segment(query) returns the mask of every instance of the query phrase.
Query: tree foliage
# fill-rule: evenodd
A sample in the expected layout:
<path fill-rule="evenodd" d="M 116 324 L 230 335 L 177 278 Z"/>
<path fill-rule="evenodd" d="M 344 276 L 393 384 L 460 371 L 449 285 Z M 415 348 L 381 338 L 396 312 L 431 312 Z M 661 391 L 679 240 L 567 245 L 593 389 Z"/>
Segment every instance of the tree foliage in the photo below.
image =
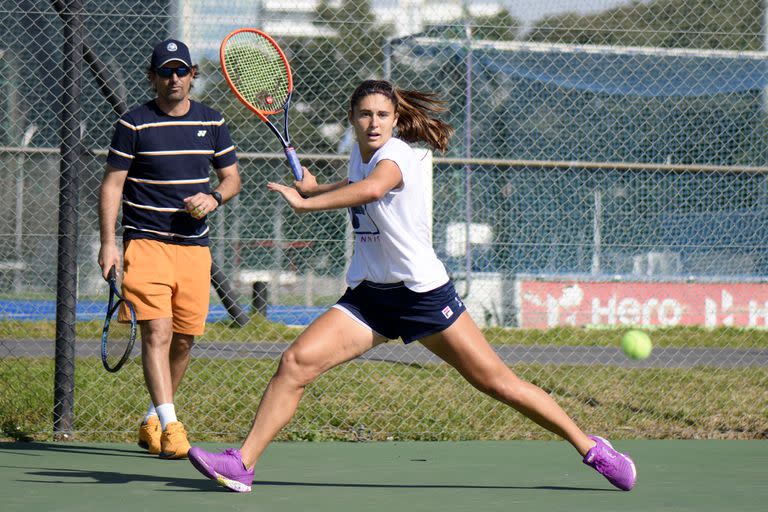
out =
<path fill-rule="evenodd" d="M 470 28 L 472 40 L 489 40 L 494 41 L 515 40 L 523 21 L 516 18 L 507 11 L 503 10 L 493 16 L 469 16 L 451 23 L 425 27 L 423 34 L 428 37 L 439 37 L 447 39 L 464 39 L 467 35 L 465 29 Z"/>
<path fill-rule="evenodd" d="M 744 51 L 761 49 L 763 45 L 761 21 L 763 17 L 763 0 L 657 0 L 649 3 L 634 2 L 628 5 L 587 16 L 571 13 L 542 19 L 525 38 L 531 41 L 558 43 L 633 46 L 735 50 Z"/>
<path fill-rule="evenodd" d="M 473 32 L 473 39 L 501 41 L 502 40 L 512 40 L 516 39 L 519 28 L 522 26 L 522 22 L 507 11 L 504 10 L 492 16 L 476 17 L 472 18 Z"/>
<path fill-rule="evenodd" d="M 337 7 L 332 6 L 327 0 L 323 0 L 317 8 L 318 17 L 317 24 L 332 31 L 335 36 L 285 40 L 287 51 L 294 73 L 297 114 L 292 122 L 297 140 L 311 140 L 314 150 L 320 152 L 335 152 L 339 140 L 338 131 L 346 127 L 346 100 L 361 80 L 382 77 L 384 57 L 383 46 L 391 31 L 391 27 L 377 23 L 369 1 L 345 0 Z M 325 136 L 320 133 L 322 127 L 330 128 Z M 335 124 L 339 130 L 332 130 Z"/>
<path fill-rule="evenodd" d="M 392 27 L 378 23 L 371 7 L 371 0 L 342 0 L 340 7 L 332 7 L 327 0 L 323 0 L 318 7 L 318 23 L 334 30 L 338 35 L 338 39 L 335 43 L 335 55 L 339 60 L 340 68 L 345 76 L 349 73 L 350 78 L 359 80 L 369 78 L 372 74 L 380 71 L 383 60 L 383 44 L 392 32 Z"/>

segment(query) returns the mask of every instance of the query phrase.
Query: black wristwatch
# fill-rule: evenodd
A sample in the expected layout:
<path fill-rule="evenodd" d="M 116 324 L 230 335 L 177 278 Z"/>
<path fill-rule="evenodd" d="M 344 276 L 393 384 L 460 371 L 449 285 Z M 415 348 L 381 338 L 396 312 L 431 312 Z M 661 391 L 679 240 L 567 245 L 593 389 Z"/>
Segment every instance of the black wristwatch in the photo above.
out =
<path fill-rule="evenodd" d="M 223 202 L 223 199 L 220 193 L 216 191 L 211 191 L 209 194 L 214 198 L 218 205 L 219 206 L 221 206 Z"/>

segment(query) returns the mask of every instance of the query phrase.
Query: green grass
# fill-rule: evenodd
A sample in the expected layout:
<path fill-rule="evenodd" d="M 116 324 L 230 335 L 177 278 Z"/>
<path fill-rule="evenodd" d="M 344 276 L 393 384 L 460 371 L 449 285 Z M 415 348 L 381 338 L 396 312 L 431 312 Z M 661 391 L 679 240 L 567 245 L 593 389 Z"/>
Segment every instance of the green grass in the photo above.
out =
<path fill-rule="evenodd" d="M 495 327 L 483 329 L 487 339 L 494 344 L 525 345 L 592 346 L 616 346 L 621 336 L 628 328 L 607 329 L 603 328 L 556 328 L 547 330 L 503 328 Z M 725 328 L 709 329 L 698 327 L 675 327 L 651 330 L 650 334 L 655 347 L 685 347 L 748 348 L 768 348 L 768 329 Z M 268 321 L 260 315 L 253 315 L 250 322 L 244 327 L 233 326 L 232 322 L 212 322 L 207 324 L 205 335 L 199 339 L 206 341 L 227 342 L 292 342 L 303 329 Z M 0 322 L 0 339 L 55 339 L 55 321 L 22 321 L 6 320 Z M 78 339 L 87 340 L 99 339 L 101 335 L 102 320 L 76 323 L 76 334 Z"/>
<path fill-rule="evenodd" d="M 268 321 L 260 315 L 253 315 L 247 325 L 243 327 L 233 326 L 233 322 L 211 322 L 206 325 L 206 334 L 199 339 L 207 341 L 234 342 L 261 342 L 292 341 L 303 329 Z M 0 340 L 35 339 L 55 339 L 56 333 L 56 325 L 54 321 L 26 321 L 6 320 L 0 322 Z M 76 323 L 76 338 L 82 340 L 92 340 L 101 339 L 103 320 L 82 321 Z M 125 330 L 125 327 L 113 322 L 109 332 L 114 335 L 121 335 L 121 329 Z"/>
<path fill-rule="evenodd" d="M 687 438 L 768 438 L 768 367 L 725 369 L 707 367 L 680 369 L 622 368 L 599 366 L 514 365 L 515 373 L 549 391 L 586 431 L 599 432 L 612 437 Z M 343 440 L 368 439 L 433 440 L 539 438 L 553 437 L 515 412 L 476 392 L 448 366 L 356 361 L 334 369 L 309 386 L 295 419 L 280 433 L 279 440 Z M 277 364 L 275 360 L 207 360 L 194 358 L 176 401 L 197 441 L 238 440 L 244 435 L 263 391 Z M 76 369 L 75 406 L 75 429 L 80 440 L 133 440 L 137 419 L 144 411 L 147 400 L 139 362 L 133 361 L 117 375 L 104 373 L 99 359 L 78 359 Z M 0 426 L 6 437 L 48 439 L 51 435 L 54 364 L 51 358 L 4 358 L 0 359 Z M 768 349 L 768 330 L 725 328 L 670 328 L 651 331 L 655 347 L 721 347 L 751 349 Z M 544 331 L 486 328 L 486 337 L 494 344 L 616 346 L 624 330 L 563 328 Z M 201 340 L 219 342 L 291 342 L 302 329 L 292 328 L 254 316 L 249 324 L 241 329 L 224 322 L 211 323 Z M 20 322 L 0 321 L 0 339 L 55 339 L 54 322 Z M 101 321 L 77 323 L 78 339 L 99 339 Z"/>
<path fill-rule="evenodd" d="M 679 369 L 648 369 L 582 366 L 514 365 L 515 373 L 547 390 L 585 430 L 619 438 L 768 438 L 768 368 L 726 369 L 707 368 Z M 279 434 L 279 440 L 435 440 L 553 438 L 519 414 L 475 391 L 447 365 L 411 365 L 356 361 L 331 370 L 308 387 L 295 419 Z M 176 401 L 191 435 L 198 441 L 238 441 L 246 433 L 262 392 L 275 369 L 276 361 L 243 359 L 230 361 L 194 359 Z M 104 372 L 98 359 L 79 359 L 76 372 L 75 430 L 78 440 L 134 440 L 136 423 L 147 406 L 140 365 L 135 360 L 117 375 Z M 51 435 L 54 362 L 47 358 L 5 358 L 0 363 L 0 416 L 5 437 L 47 440 Z"/>

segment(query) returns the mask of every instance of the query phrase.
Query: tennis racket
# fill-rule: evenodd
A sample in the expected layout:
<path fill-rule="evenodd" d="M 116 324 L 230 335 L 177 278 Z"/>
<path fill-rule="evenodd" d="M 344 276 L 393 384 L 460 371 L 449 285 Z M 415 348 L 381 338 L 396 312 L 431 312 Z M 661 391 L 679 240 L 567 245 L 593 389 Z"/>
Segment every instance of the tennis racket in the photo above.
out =
<path fill-rule="evenodd" d="M 109 270 L 108 281 L 110 290 L 108 306 L 102 332 L 101 345 L 101 357 L 104 368 L 110 372 L 116 372 L 121 369 L 129 357 L 135 342 L 137 330 L 137 323 L 135 310 L 133 304 L 123 298 L 118 289 L 116 281 L 116 271 L 114 266 Z M 123 303 L 130 314 L 129 332 L 127 336 L 121 332 L 109 336 L 110 324 L 112 318 Z"/>
<path fill-rule="evenodd" d="M 292 73 L 287 59 L 277 43 L 267 34 L 259 30 L 251 28 L 241 28 L 229 33 L 223 40 L 220 47 L 220 61 L 225 79 L 237 98 L 263 121 L 279 139 L 296 180 L 300 181 L 303 176 L 303 171 L 288 133 L 289 111 L 293 86 Z M 282 131 L 266 116 L 283 113 Z"/>

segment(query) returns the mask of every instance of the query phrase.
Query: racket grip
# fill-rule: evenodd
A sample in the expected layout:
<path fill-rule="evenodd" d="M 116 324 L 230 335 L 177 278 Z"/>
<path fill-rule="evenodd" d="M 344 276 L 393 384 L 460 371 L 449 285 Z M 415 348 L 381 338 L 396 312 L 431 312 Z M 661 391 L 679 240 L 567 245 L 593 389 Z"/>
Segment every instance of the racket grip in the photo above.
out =
<path fill-rule="evenodd" d="M 291 168 L 296 181 L 301 181 L 303 177 L 303 170 L 299 161 L 296 151 L 293 147 L 289 146 L 284 149 L 286 157 Z"/>

